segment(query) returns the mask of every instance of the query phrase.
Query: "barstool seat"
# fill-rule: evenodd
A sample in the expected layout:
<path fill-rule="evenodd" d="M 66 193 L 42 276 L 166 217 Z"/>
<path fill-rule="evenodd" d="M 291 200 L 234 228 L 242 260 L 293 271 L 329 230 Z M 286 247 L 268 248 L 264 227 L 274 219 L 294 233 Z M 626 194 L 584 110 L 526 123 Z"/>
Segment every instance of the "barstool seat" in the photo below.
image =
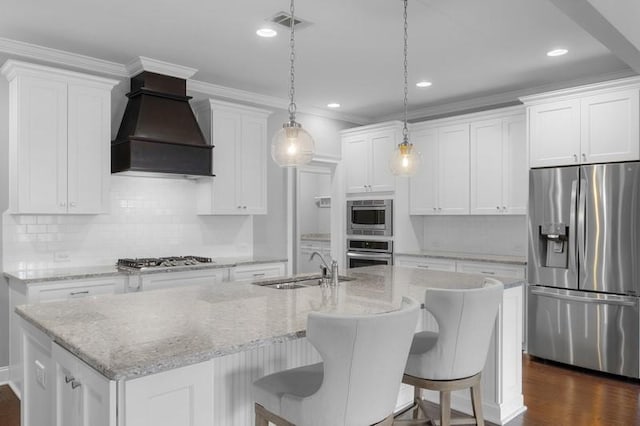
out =
<path fill-rule="evenodd" d="M 313 312 L 309 314 L 307 325 L 307 338 L 320 354 L 324 362 L 278 372 L 261 378 L 254 382 L 253 393 L 255 404 L 255 426 L 265 426 L 270 422 L 280 426 L 340 426 L 391 425 L 398 393 L 412 338 L 416 327 L 420 305 L 413 299 L 403 298 L 401 310 L 371 315 L 341 315 Z"/>

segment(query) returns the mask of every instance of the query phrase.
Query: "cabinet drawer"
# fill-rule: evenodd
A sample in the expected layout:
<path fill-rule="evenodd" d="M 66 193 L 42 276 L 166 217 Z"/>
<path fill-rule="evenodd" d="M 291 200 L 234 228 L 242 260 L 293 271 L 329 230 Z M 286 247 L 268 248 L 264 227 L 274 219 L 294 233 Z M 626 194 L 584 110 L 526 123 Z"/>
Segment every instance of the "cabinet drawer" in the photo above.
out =
<path fill-rule="evenodd" d="M 231 281 L 247 281 L 272 277 L 277 277 L 285 275 L 285 267 L 283 263 L 277 263 L 275 264 L 265 264 L 242 266 L 235 267 L 232 271 L 231 276 Z"/>
<path fill-rule="evenodd" d="M 138 290 L 144 291 L 178 287 L 192 285 L 210 285 L 224 281 L 226 281 L 228 274 L 228 268 L 214 268 L 212 269 L 196 270 L 188 271 L 159 273 L 146 275 L 142 275 L 140 279 L 140 286 Z M 134 291 L 137 289 L 130 284 L 130 289 Z"/>
<path fill-rule="evenodd" d="M 77 282 L 70 281 L 62 284 L 51 284 L 30 289 L 30 293 L 28 298 L 30 303 L 37 302 L 46 302 L 67 300 L 84 297 L 100 295 L 101 294 L 113 294 L 122 290 L 123 282 L 121 277 L 116 280 L 97 280 L 89 282 L 85 281 Z"/>
<path fill-rule="evenodd" d="M 440 271 L 445 271 L 456 272 L 456 264 L 455 260 L 447 259 L 423 257 L 401 257 L 397 256 L 395 260 L 397 266 L 404 266 L 416 268 Z"/>
<path fill-rule="evenodd" d="M 457 261 L 457 272 L 470 273 L 485 275 L 491 275 L 515 278 L 525 278 L 524 266 L 492 263 L 478 262 L 469 262 Z"/>

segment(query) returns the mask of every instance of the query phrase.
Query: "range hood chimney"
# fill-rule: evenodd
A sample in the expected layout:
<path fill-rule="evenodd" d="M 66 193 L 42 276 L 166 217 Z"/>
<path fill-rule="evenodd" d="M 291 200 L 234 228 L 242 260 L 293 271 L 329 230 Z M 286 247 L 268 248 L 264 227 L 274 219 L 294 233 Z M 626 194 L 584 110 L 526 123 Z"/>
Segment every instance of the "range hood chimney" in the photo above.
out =
<path fill-rule="evenodd" d="M 178 175 L 213 176 L 211 150 L 213 146 L 208 144 L 189 104 L 190 96 L 186 96 L 186 80 L 195 74 L 196 70 L 141 57 L 127 66 L 131 77 L 131 89 L 127 96 L 129 100 L 116 138 L 111 145 L 111 172 L 115 173 L 127 171 L 140 172 L 151 172 Z"/>

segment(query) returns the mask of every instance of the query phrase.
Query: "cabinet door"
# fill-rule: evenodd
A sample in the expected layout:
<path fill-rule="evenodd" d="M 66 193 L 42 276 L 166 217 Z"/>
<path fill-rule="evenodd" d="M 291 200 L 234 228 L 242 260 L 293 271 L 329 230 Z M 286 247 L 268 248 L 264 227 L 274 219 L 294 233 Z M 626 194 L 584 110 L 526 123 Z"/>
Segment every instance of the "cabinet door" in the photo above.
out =
<path fill-rule="evenodd" d="M 236 157 L 237 146 L 241 143 L 242 122 L 239 114 L 221 110 L 213 110 L 212 115 L 212 144 L 216 147 L 212 150 L 213 160 L 213 171 L 216 176 L 212 182 L 212 214 L 236 214 L 241 213 L 241 205 L 237 199 L 238 191 L 237 185 L 240 175 L 236 173 L 242 165 L 241 160 Z"/>
<path fill-rule="evenodd" d="M 489 276 L 496 276 L 503 277 L 520 278 L 524 279 L 525 275 L 524 270 L 524 266 L 505 264 L 485 262 L 458 261 L 456 271 L 466 273 L 479 274 Z"/>
<path fill-rule="evenodd" d="M 503 169 L 504 171 L 502 120 L 496 119 L 472 123 L 470 127 L 470 214 L 500 214 L 503 210 Z"/>
<path fill-rule="evenodd" d="M 356 136 L 346 139 L 343 146 L 344 152 L 343 156 L 346 176 L 346 193 L 352 193 L 367 192 L 369 183 L 368 170 L 368 165 L 370 161 L 370 142 L 368 138 L 363 135 L 361 136 Z"/>
<path fill-rule="evenodd" d="M 17 134 L 12 138 L 18 153 L 18 163 L 15 171 L 18 183 L 15 196 L 18 205 L 11 208 L 15 213 L 30 213 L 53 214 L 66 213 L 67 191 L 67 85 L 61 82 L 45 80 L 34 77 L 24 77 L 19 80 L 18 92 L 15 97 L 17 104 Z"/>
<path fill-rule="evenodd" d="M 110 141 L 110 120 L 111 116 L 110 101 L 110 91 L 96 88 L 77 85 L 68 85 L 68 135 L 67 158 L 68 212 L 74 214 L 95 214 L 107 211 L 109 191 L 110 167 L 109 157 Z"/>
<path fill-rule="evenodd" d="M 389 131 L 384 133 L 373 135 L 370 140 L 371 146 L 370 168 L 369 177 L 369 190 L 374 192 L 395 191 L 395 177 L 391 172 L 389 163 L 392 158 L 396 144 L 395 131 Z"/>
<path fill-rule="evenodd" d="M 528 189 L 528 170 L 526 154 L 526 135 L 525 120 L 524 116 L 516 116 L 503 119 L 502 137 L 503 149 L 503 180 L 502 184 L 503 202 L 502 207 L 505 214 L 523 215 L 527 213 Z"/>
<path fill-rule="evenodd" d="M 438 173 L 439 190 L 438 195 L 438 210 L 440 214 L 456 215 L 469 214 L 469 124 L 441 127 L 438 133 L 439 168 Z"/>
<path fill-rule="evenodd" d="M 571 100 L 531 106 L 528 111 L 529 120 L 530 167 L 538 167 L 578 164 L 579 160 L 580 148 L 580 100 Z"/>
<path fill-rule="evenodd" d="M 430 215 L 437 214 L 438 178 L 438 134 L 437 129 L 430 129 L 418 132 L 411 134 L 412 142 L 416 150 L 421 153 L 422 159 L 422 163 L 414 176 L 410 178 L 409 207 L 409 213 L 413 215 Z"/>
<path fill-rule="evenodd" d="M 242 213 L 249 214 L 266 214 L 267 210 L 266 205 L 266 183 L 267 179 L 266 172 L 266 119 L 259 119 L 248 117 L 244 117 L 242 125 L 242 143 L 239 148 L 241 150 L 239 155 L 242 164 L 240 168 L 241 201 Z"/>
<path fill-rule="evenodd" d="M 581 140 L 582 146 L 581 159 L 582 163 L 591 163 L 621 161 L 631 161 L 640 159 L 640 144 L 639 123 L 640 119 L 638 89 L 622 91 L 591 96 L 581 99 L 581 121 L 582 125 Z"/>

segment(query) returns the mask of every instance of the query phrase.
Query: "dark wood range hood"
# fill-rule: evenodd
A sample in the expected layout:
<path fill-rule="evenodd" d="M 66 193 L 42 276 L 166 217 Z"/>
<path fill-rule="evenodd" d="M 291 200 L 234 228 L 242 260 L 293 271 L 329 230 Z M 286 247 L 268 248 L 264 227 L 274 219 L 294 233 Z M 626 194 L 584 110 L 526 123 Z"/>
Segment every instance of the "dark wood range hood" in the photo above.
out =
<path fill-rule="evenodd" d="M 189 104 L 190 96 L 186 96 L 186 79 L 179 78 L 147 71 L 143 71 L 131 78 L 131 91 L 126 95 L 129 99 L 116 139 L 111 143 L 111 173 L 129 171 L 198 176 L 213 176 L 211 149 L 214 147 L 207 142 Z"/>

